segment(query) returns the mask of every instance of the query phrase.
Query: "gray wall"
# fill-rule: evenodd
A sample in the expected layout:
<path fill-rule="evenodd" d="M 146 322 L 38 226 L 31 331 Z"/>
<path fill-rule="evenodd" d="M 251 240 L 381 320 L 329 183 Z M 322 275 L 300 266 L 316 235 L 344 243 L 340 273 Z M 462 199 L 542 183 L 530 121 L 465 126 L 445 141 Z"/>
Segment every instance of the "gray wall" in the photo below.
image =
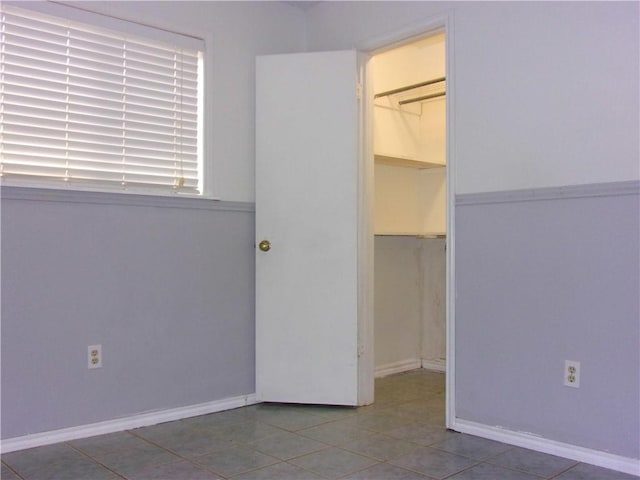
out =
<path fill-rule="evenodd" d="M 456 415 L 464 419 L 531 433 L 563 442 L 633 458 L 639 458 L 640 433 L 640 366 L 639 246 L 640 201 L 637 182 L 635 194 L 615 195 L 622 185 L 610 185 L 613 195 L 528 201 L 517 201 L 525 195 L 493 195 L 490 200 L 461 196 L 456 212 Z M 581 361 L 581 381 L 579 390 L 563 386 L 564 360 Z"/>
<path fill-rule="evenodd" d="M 442 238 L 432 239 L 421 239 L 422 253 L 422 261 L 424 288 L 424 295 L 422 301 L 422 315 L 423 327 L 421 351 L 421 358 L 428 361 L 442 361 L 446 359 L 446 239 Z"/>
<path fill-rule="evenodd" d="M 196 404 L 254 392 L 254 286 L 253 241 L 254 218 L 251 205 L 235 209 L 180 208 L 84 203 L 60 202 L 17 200 L 4 188 L 2 206 L 2 436 L 7 438 L 106 420 L 149 411 Z M 102 344 L 103 369 L 87 370 L 87 345 Z"/>
<path fill-rule="evenodd" d="M 446 266 L 445 239 L 437 238 L 420 238 L 415 236 L 375 235 L 374 250 L 374 313 L 375 365 L 376 369 L 392 367 L 398 363 L 422 360 L 444 360 L 446 353 Z"/>
<path fill-rule="evenodd" d="M 422 328 L 422 317 L 423 281 L 420 240 L 410 236 L 375 236 L 374 248 L 374 340 L 375 368 L 388 367 L 394 363 L 420 360 Z"/>

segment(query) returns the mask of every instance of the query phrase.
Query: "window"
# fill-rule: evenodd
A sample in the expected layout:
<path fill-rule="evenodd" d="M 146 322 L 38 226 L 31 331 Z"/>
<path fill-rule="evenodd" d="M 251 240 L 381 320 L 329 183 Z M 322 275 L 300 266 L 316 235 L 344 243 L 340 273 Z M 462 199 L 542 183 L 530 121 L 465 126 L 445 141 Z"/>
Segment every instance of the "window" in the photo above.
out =
<path fill-rule="evenodd" d="M 196 195 L 202 193 L 202 62 L 203 44 L 201 40 L 93 14 L 73 8 L 48 3 L 47 8 L 62 9 L 73 14 L 71 19 L 5 4 L 0 11 L 0 169 L 2 184 L 109 191 L 163 194 L 175 193 Z"/>

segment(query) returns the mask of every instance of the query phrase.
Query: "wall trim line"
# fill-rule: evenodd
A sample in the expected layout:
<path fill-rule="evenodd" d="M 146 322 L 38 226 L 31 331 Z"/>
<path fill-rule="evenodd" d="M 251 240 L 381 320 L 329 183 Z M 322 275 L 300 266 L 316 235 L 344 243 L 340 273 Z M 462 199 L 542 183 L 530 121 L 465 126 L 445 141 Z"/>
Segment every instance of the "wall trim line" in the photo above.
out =
<path fill-rule="evenodd" d="M 0 453 L 4 454 L 15 451 L 99 435 L 118 432 L 136 428 L 155 425 L 160 423 L 178 420 L 222 411 L 255 404 L 257 403 L 255 393 L 187 406 L 161 410 L 89 424 L 55 430 L 0 440 Z"/>
<path fill-rule="evenodd" d="M 250 202 L 225 201 L 213 198 L 149 195 L 119 192 L 100 192 L 76 190 L 64 190 L 48 188 L 39 188 L 12 186 L 3 186 L 0 188 L 1 200 L 8 200 L 73 203 L 103 205 L 116 205 L 204 210 L 250 212 L 255 212 L 255 204 Z"/>
<path fill-rule="evenodd" d="M 556 200 L 595 197 L 603 197 L 629 195 L 640 195 L 640 181 L 626 181 L 579 185 L 571 185 L 556 187 L 548 187 L 490 192 L 463 194 L 456 195 L 455 202 L 456 206 L 538 201 L 545 200 Z"/>
<path fill-rule="evenodd" d="M 559 456 L 580 462 L 590 464 L 640 477 L 640 459 L 629 458 L 605 452 L 547 439 L 527 432 L 519 432 L 496 426 L 490 426 L 456 418 L 451 428 L 456 431 L 481 437 L 548 454 Z"/>

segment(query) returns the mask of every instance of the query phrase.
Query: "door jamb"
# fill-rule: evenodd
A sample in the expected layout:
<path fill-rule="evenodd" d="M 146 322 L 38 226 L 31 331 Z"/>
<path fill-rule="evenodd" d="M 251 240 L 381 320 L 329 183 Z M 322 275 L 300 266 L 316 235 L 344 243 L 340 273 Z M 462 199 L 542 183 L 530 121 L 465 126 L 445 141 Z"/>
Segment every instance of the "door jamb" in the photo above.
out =
<path fill-rule="evenodd" d="M 359 228 L 364 234 L 359 235 L 358 251 L 362 264 L 360 271 L 362 275 L 359 288 L 361 312 L 365 317 L 358 327 L 364 331 L 360 336 L 359 355 L 366 354 L 362 359 L 366 364 L 359 371 L 359 391 L 364 392 L 360 404 L 371 403 L 374 382 L 373 353 L 374 344 L 373 329 L 374 320 L 373 315 L 373 249 L 371 244 L 373 236 L 373 141 L 371 121 L 373 113 L 373 96 L 369 90 L 370 70 L 364 67 L 365 75 L 364 122 L 361 134 L 361 150 L 363 159 L 359 173 L 360 199 L 362 207 L 359 214 Z M 455 421 L 455 178 L 455 165 L 454 116 L 455 86 L 454 81 L 447 81 L 446 126 L 447 212 L 446 263 L 447 268 L 446 289 L 446 409 L 445 420 L 447 428 L 453 428 Z M 377 37 L 364 39 L 355 43 L 355 49 L 371 56 L 441 31 L 445 31 L 445 45 L 446 79 L 455 79 L 453 55 L 453 12 L 449 11 Z M 370 392 L 371 399 L 366 401 Z"/>

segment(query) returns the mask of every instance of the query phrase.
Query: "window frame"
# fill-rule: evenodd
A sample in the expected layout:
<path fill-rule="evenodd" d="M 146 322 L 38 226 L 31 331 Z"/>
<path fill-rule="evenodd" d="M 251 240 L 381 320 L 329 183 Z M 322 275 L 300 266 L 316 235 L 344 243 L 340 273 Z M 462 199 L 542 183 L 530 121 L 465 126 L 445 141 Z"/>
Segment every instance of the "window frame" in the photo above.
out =
<path fill-rule="evenodd" d="M 146 187 L 142 185 L 129 185 L 118 188 L 99 180 L 87 184 L 59 181 L 37 180 L 25 178 L 1 179 L 0 186 L 14 189 L 39 191 L 56 190 L 63 192 L 87 192 L 87 198 L 94 198 L 102 194 L 108 197 L 115 195 L 135 195 L 148 197 L 187 198 L 197 199 L 202 198 L 214 199 L 211 195 L 211 171 L 206 162 L 208 146 L 204 134 L 208 115 L 206 92 L 205 85 L 208 66 L 206 43 L 205 39 L 102 14 L 89 11 L 77 7 L 47 2 L 28 2 L 4 1 L 4 5 L 43 14 L 124 34 L 199 51 L 197 98 L 198 96 L 198 121 L 197 138 L 198 148 L 197 191 L 180 191 L 179 189 Z"/>

